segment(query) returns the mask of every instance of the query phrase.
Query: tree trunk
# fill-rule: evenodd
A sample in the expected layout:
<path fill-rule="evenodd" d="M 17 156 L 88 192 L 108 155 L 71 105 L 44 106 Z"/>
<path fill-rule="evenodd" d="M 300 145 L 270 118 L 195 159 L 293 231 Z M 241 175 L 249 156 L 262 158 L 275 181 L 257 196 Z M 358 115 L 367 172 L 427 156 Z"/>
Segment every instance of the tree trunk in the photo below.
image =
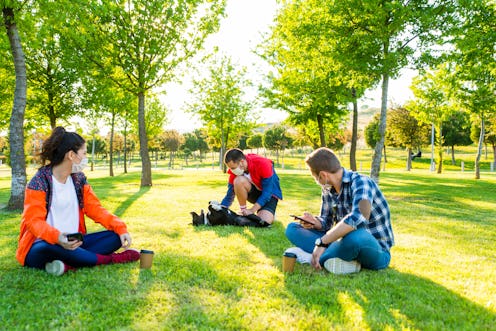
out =
<path fill-rule="evenodd" d="M 411 153 L 412 149 L 411 148 L 407 148 L 407 154 L 408 152 L 407 161 L 407 165 L 406 170 L 409 171 L 411 170 L 412 166 L 412 151 Z"/>
<path fill-rule="evenodd" d="M 454 151 L 454 145 L 452 145 L 451 148 L 452 164 L 453 165 L 457 164 L 456 163 Z"/>
<path fill-rule="evenodd" d="M 480 134 L 479 139 L 477 153 L 474 168 L 475 166 L 475 179 L 480 179 L 480 160 L 482 152 L 483 142 L 484 144 L 485 128 L 485 124 L 484 117 L 482 114 L 481 125 Z"/>
<path fill-rule="evenodd" d="M 317 120 L 319 132 L 321 146 L 319 147 L 325 147 L 326 145 L 324 128 L 323 121 L 323 119 L 321 115 L 317 115 Z"/>
<path fill-rule="evenodd" d="M 128 154 L 127 147 L 127 127 L 128 123 L 127 118 L 127 110 L 125 115 L 124 132 L 124 169 L 124 173 L 127 173 L 127 152 Z"/>
<path fill-rule="evenodd" d="M 114 133 L 115 115 L 115 111 L 112 112 L 111 123 L 110 139 L 109 154 L 109 176 L 112 177 L 114 176 L 113 167 L 113 141 Z"/>
<path fill-rule="evenodd" d="M 493 170 L 496 170 L 496 144 L 493 143 L 492 145 L 493 153 Z"/>
<path fill-rule="evenodd" d="M 219 166 L 221 170 L 222 168 L 223 173 L 226 173 L 227 171 L 227 167 L 225 163 L 224 165 L 223 158 L 224 160 L 224 155 L 226 151 L 226 147 L 228 139 L 228 136 L 229 132 L 223 133 L 225 132 L 221 132 L 221 147 L 219 153 Z"/>
<path fill-rule="evenodd" d="M 149 154 L 148 149 L 148 142 L 146 129 L 145 116 L 145 96 L 143 91 L 138 94 L 138 114 L 139 130 L 140 152 L 142 163 L 141 186 L 152 186 L 151 167 L 151 163 Z"/>
<path fill-rule="evenodd" d="M 439 159 L 437 173 L 440 174 L 442 173 L 443 155 L 443 146 L 442 128 L 442 124 L 439 125 L 439 130 L 437 130 L 437 138 L 438 146 L 437 144 L 438 154 L 438 161 Z"/>
<path fill-rule="evenodd" d="M 381 109 L 379 126 L 379 130 L 380 138 L 375 147 L 374 152 L 371 168 L 371 172 L 370 176 L 375 182 L 379 182 L 380 164 L 381 164 L 382 152 L 384 146 L 385 138 L 386 123 L 387 107 L 387 97 L 388 91 L 389 75 L 385 72 L 382 77 L 382 86 L 381 105 Z"/>
<path fill-rule="evenodd" d="M 353 101 L 353 116 L 352 131 L 352 135 L 350 151 L 350 169 L 353 171 L 357 171 L 356 160 L 357 136 L 358 134 L 358 109 L 356 96 L 356 92 L 355 88 L 352 88 L 351 93 L 352 93 Z"/>
<path fill-rule="evenodd" d="M 95 133 L 93 132 L 92 146 L 92 150 L 91 155 L 92 153 L 91 167 L 91 171 L 94 171 L 94 167 L 95 153 Z"/>
<path fill-rule="evenodd" d="M 26 185 L 26 168 L 24 146 L 24 133 L 23 128 L 26 100 L 27 80 L 25 58 L 23 51 L 14 17 L 14 12 L 13 8 L 3 8 L 2 12 L 13 58 L 16 78 L 13 107 L 10 120 L 9 131 L 10 158 L 12 179 L 11 180 L 11 194 L 7 206 L 7 210 L 19 210 L 23 209 L 24 201 L 24 193 Z"/>

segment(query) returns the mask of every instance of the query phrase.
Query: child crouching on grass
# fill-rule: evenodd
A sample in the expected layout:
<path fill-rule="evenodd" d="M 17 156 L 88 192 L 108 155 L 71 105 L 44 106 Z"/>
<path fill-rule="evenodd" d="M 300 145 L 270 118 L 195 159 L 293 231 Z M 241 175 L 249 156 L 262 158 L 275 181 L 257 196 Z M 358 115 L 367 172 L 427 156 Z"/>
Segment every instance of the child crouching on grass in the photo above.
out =
<path fill-rule="evenodd" d="M 138 250 L 130 249 L 131 239 L 125 223 L 102 207 L 82 171 L 88 162 L 86 155 L 86 142 L 78 133 L 68 132 L 62 127 L 57 127 L 43 144 L 41 155 L 42 166 L 28 184 L 25 193 L 25 199 L 16 258 L 23 266 L 42 269 L 53 275 L 61 275 L 69 270 L 81 267 L 88 267 L 96 265 L 137 261 L 140 256 Z M 106 231 L 87 234 L 84 215 L 89 217 L 106 228 Z M 82 233 L 80 239 L 71 239 L 70 233 Z M 126 250 L 116 253 L 121 247 Z M 49 164 L 45 165 L 48 159 Z"/>

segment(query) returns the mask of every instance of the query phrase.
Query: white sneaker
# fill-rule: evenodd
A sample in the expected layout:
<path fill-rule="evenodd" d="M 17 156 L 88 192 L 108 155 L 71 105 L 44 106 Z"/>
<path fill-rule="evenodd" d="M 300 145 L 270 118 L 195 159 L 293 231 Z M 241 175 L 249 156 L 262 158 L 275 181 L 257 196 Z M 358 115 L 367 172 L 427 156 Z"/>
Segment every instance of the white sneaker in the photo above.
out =
<path fill-rule="evenodd" d="M 297 262 L 301 263 L 302 264 L 310 264 L 312 259 L 312 254 L 305 251 L 298 247 L 292 247 L 287 249 L 286 249 L 285 253 L 286 252 L 295 254 L 297 257 Z"/>
<path fill-rule="evenodd" d="M 58 260 L 54 260 L 54 261 L 47 263 L 46 262 L 45 268 L 46 272 L 52 275 L 59 276 L 61 276 L 65 271 L 65 265 L 62 261 Z"/>
<path fill-rule="evenodd" d="M 325 269 L 334 274 L 347 274 L 359 272 L 361 268 L 361 264 L 354 260 L 350 261 L 346 261 L 339 258 L 330 258 L 324 262 L 324 265 Z"/>

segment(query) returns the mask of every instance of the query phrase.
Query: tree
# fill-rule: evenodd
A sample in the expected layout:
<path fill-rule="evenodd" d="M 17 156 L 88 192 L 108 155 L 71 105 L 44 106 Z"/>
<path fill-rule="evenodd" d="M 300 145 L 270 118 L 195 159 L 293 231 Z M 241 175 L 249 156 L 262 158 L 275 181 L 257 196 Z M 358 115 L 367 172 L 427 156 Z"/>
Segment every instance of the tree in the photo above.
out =
<path fill-rule="evenodd" d="M 9 133 L 10 160 L 12 177 L 11 180 L 11 194 L 7 205 L 7 209 L 12 210 L 18 210 L 23 208 L 24 200 L 24 192 L 27 181 L 26 176 L 26 165 L 24 147 L 24 133 L 23 128 L 26 103 L 27 85 L 25 58 L 16 23 L 17 1 L 12 1 L 2 0 L 0 3 L 2 11 L 3 23 L 5 27 L 9 42 L 15 70 L 15 81 L 14 100 L 10 120 Z"/>
<path fill-rule="evenodd" d="M 418 76 L 413 79 L 412 86 L 412 90 L 416 99 L 407 104 L 407 108 L 410 109 L 412 115 L 422 123 L 434 125 L 436 136 L 437 164 L 437 173 L 442 173 L 443 153 L 443 124 L 456 109 L 453 99 L 453 82 L 454 74 L 451 67 L 443 63 L 436 71 L 425 72 L 424 76 Z"/>
<path fill-rule="evenodd" d="M 174 158 L 175 154 L 179 149 L 184 140 L 183 136 L 176 130 L 167 130 L 158 136 L 161 143 L 162 147 L 163 145 L 164 150 L 169 151 L 169 168 L 173 169 L 174 162 Z"/>
<path fill-rule="evenodd" d="M 0 64 L 5 65 L 5 67 L 0 66 L 0 130 L 4 130 L 9 126 L 12 108 L 12 96 L 14 93 L 15 80 L 14 69 L 13 64 L 11 60 L 11 53 L 10 48 L 6 52 L 0 51 Z M 2 45 L 1 41 L 0 45 Z M 3 58 L 5 55 L 5 59 Z"/>
<path fill-rule="evenodd" d="M 486 139 L 485 137 L 486 142 L 492 146 L 493 156 L 493 170 L 496 169 L 496 114 L 492 114 L 492 118 L 488 121 L 488 124 L 486 128 Z"/>
<path fill-rule="evenodd" d="M 163 132 L 163 127 L 167 122 L 167 118 L 168 110 L 161 102 L 156 96 L 152 96 L 148 108 L 149 110 L 146 115 L 146 131 L 149 139 L 153 138 L 153 137 L 158 135 Z"/>
<path fill-rule="evenodd" d="M 8 143 L 6 139 L 4 138 L 6 137 L 0 136 L 0 153 L 3 153 L 5 149 L 6 148 Z"/>
<path fill-rule="evenodd" d="M 284 168 L 284 150 L 289 147 L 291 147 L 293 139 L 287 132 L 287 128 L 281 125 L 277 125 L 265 131 L 263 138 L 263 143 L 265 148 L 267 149 L 276 151 L 276 161 L 279 165 L 279 151 L 283 151 L 282 164 Z"/>
<path fill-rule="evenodd" d="M 156 167 L 158 160 L 158 152 L 162 150 L 166 150 L 163 141 L 161 134 L 163 133 L 163 127 L 167 120 L 167 110 L 161 103 L 157 98 L 153 98 L 149 105 L 149 110 L 146 114 L 146 130 L 148 138 L 149 144 L 149 150 L 155 153 L 155 161 Z"/>
<path fill-rule="evenodd" d="M 257 155 L 259 152 L 259 148 L 263 147 L 263 136 L 261 133 L 257 133 L 252 135 L 247 139 L 247 144 L 249 148 L 254 149 L 252 148 L 256 148 L 257 152 L 256 150 Z"/>
<path fill-rule="evenodd" d="M 460 0 L 460 11 L 457 17 L 460 21 L 452 33 L 455 48 L 450 57 L 456 64 L 456 75 L 459 83 L 456 96 L 462 108 L 470 112 L 480 124 L 480 135 L 478 141 L 478 148 L 475 160 L 475 178 L 480 179 L 480 159 L 485 138 L 485 125 L 487 118 L 496 112 L 496 69 L 494 46 L 496 42 L 496 30 L 494 26 L 496 19 L 496 12 L 493 1 L 483 0 Z"/>
<path fill-rule="evenodd" d="M 206 154 L 209 150 L 209 147 L 207 142 L 206 133 L 204 129 L 195 129 L 193 133 L 196 137 L 198 150 L 200 155 L 200 162 L 202 162 L 202 154 Z"/>
<path fill-rule="evenodd" d="M 80 76 L 87 73 L 79 68 L 79 59 L 73 54 L 73 50 L 64 41 L 60 34 L 60 25 L 64 22 L 56 15 L 52 15 L 59 4 L 53 1 L 39 0 L 32 2 L 33 6 L 30 10 L 32 14 L 27 16 L 24 21 L 26 31 L 24 35 L 26 39 L 26 59 L 30 89 L 30 105 L 31 110 L 28 114 L 38 126 L 42 123 L 49 123 L 53 130 L 57 125 L 57 120 L 67 120 L 78 113 L 79 106 L 75 87 L 79 80 Z"/>
<path fill-rule="evenodd" d="M 471 144 L 472 140 L 470 136 L 470 117 L 468 113 L 461 111 L 456 111 L 449 116 L 448 120 L 443 123 L 443 146 L 447 146 L 451 147 L 452 164 L 455 164 L 455 153 L 454 146 L 467 146 Z"/>
<path fill-rule="evenodd" d="M 443 17 L 449 14 L 451 2 L 443 0 L 432 1 L 428 0 L 401 1 L 387 0 L 372 0 L 368 1 L 354 0 L 336 0 L 326 2 L 329 13 L 328 19 L 336 29 L 338 36 L 338 40 L 345 40 L 349 41 L 346 45 L 352 46 L 345 55 L 357 61 L 361 61 L 363 65 L 356 70 L 364 69 L 363 73 L 381 77 L 381 107 L 379 127 L 379 139 L 375 146 L 370 175 L 375 181 L 379 180 L 380 165 L 382 152 L 386 136 L 386 126 L 389 80 L 397 76 L 400 69 L 413 60 L 415 55 L 422 55 L 424 48 L 439 39 L 438 32 L 446 24 L 451 22 Z"/>
<path fill-rule="evenodd" d="M 146 127 L 145 97 L 150 90 L 174 78 L 174 71 L 180 63 L 184 63 L 201 48 L 207 36 L 218 29 L 219 21 L 225 6 L 224 0 L 190 0 L 178 1 L 144 0 L 122 1 L 113 2 L 92 0 L 68 0 L 63 2 L 64 12 L 60 13 L 63 18 L 70 14 L 65 33 L 70 36 L 70 41 L 79 52 L 81 57 L 85 58 L 116 84 L 138 98 L 138 121 L 141 159 L 142 163 L 141 186 L 152 186 L 150 157 L 148 151 L 148 139 Z M 75 8 L 67 11 L 65 7 Z"/>
<path fill-rule="evenodd" d="M 135 98 L 128 92 L 117 87 L 116 85 L 102 77 L 101 73 L 96 70 L 89 70 L 81 80 L 82 85 L 79 89 L 78 94 L 81 95 L 81 106 L 87 110 L 85 118 L 94 125 L 97 125 L 98 119 L 105 121 L 110 128 L 108 143 L 109 153 L 109 176 L 114 177 L 114 172 L 113 162 L 114 160 L 114 137 L 116 128 L 121 118 L 124 122 L 126 114 L 131 112 L 131 108 L 135 105 Z"/>
<path fill-rule="evenodd" d="M 376 113 L 373 118 L 368 124 L 365 129 L 365 138 L 366 144 L 371 148 L 375 148 L 373 147 L 377 146 L 378 142 L 381 138 L 380 132 L 379 128 L 381 119 L 381 115 L 380 113 Z M 388 138 L 387 140 L 386 138 L 383 146 L 384 158 L 384 163 L 387 163 L 386 147 L 388 142 Z"/>
<path fill-rule="evenodd" d="M 219 155 L 219 164 L 225 172 L 225 166 L 222 161 L 223 156 L 230 140 L 236 141 L 240 133 L 245 132 L 251 128 L 256 115 L 253 111 L 251 102 L 245 100 L 244 92 L 250 85 L 249 81 L 245 78 L 246 68 L 237 69 L 230 59 L 224 56 L 218 59 L 214 59 L 208 68 L 207 77 L 199 78 L 193 80 L 193 88 L 189 90 L 193 100 L 188 106 L 188 111 L 197 114 L 207 129 L 209 137 L 213 143 L 217 143 L 220 148 Z"/>
<path fill-rule="evenodd" d="M 198 150 L 199 146 L 198 145 L 198 140 L 195 134 L 191 133 L 186 133 L 182 136 L 184 137 L 184 143 L 180 146 L 180 150 L 184 153 L 185 163 L 187 167 L 188 165 L 188 158 L 192 155 L 194 151 Z"/>
<path fill-rule="evenodd" d="M 351 91 L 345 82 L 350 70 L 343 68 L 334 60 L 336 57 L 334 40 L 330 39 L 326 24 L 326 7 L 321 3 L 310 1 L 285 2 L 278 15 L 270 36 L 264 43 L 262 57 L 268 61 L 274 68 L 274 72 L 270 72 L 268 76 L 270 87 L 261 88 L 266 100 L 266 106 L 286 110 L 289 114 L 289 122 L 296 126 L 306 126 L 315 123 L 321 146 L 326 146 L 326 132 L 330 130 L 346 116 L 347 110 L 345 106 L 346 102 L 352 101 Z"/>
<path fill-rule="evenodd" d="M 490 144 L 493 152 L 493 169 L 496 169 L 496 114 L 491 114 L 485 122 L 485 134 L 484 141 L 485 145 Z M 475 143 L 479 143 L 481 133 L 480 128 L 480 124 L 477 122 L 473 122 L 471 127 L 470 134 L 470 139 Z"/>
<path fill-rule="evenodd" d="M 389 110 L 388 115 L 387 128 L 388 134 L 394 144 L 393 146 L 399 146 L 407 149 L 407 171 L 410 171 L 412 166 L 411 159 L 413 147 L 414 148 L 420 149 L 420 146 L 428 142 L 430 127 L 427 125 L 419 122 L 416 118 L 411 115 L 409 110 L 400 107 L 398 108 Z"/>

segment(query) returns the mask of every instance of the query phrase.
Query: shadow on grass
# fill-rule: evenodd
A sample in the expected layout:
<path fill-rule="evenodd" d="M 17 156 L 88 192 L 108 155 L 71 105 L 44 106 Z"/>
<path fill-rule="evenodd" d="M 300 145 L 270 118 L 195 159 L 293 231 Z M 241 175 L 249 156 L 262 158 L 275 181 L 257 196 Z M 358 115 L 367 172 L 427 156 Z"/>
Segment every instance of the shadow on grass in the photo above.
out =
<path fill-rule="evenodd" d="M 88 181 L 95 191 L 96 192 L 102 191 L 111 196 L 116 195 L 120 195 L 120 191 L 114 190 L 118 187 L 140 187 L 141 179 L 141 172 L 131 172 L 126 174 L 124 173 L 117 175 L 113 177 L 101 177 L 93 178 L 89 177 Z M 161 182 L 159 181 L 175 178 L 181 178 L 185 176 L 180 174 L 160 173 L 152 173 L 152 184 L 156 181 Z M 154 184 L 160 185 L 160 183 L 156 183 Z"/>
<path fill-rule="evenodd" d="M 488 330 L 494 328 L 496 321 L 496 314 L 481 306 L 470 301 L 440 285 L 428 279 L 390 269 L 379 271 L 363 271 L 355 275 L 344 276 L 326 275 L 327 286 L 323 288 L 315 285 L 314 280 L 302 277 L 303 269 L 311 266 L 299 266 L 294 274 L 287 275 L 285 279 L 286 287 L 301 303 L 309 309 L 320 308 L 320 315 L 329 316 L 338 315 L 340 320 L 360 317 L 367 329 L 378 330 L 391 329 L 396 330 L 400 329 L 473 330 Z M 346 315 L 352 306 L 360 312 L 351 316 Z M 337 307 L 338 312 L 329 307 Z"/>
<path fill-rule="evenodd" d="M 249 327 L 230 310 L 219 311 L 216 302 L 224 304 L 229 301 L 236 306 L 241 299 L 237 293 L 239 285 L 234 275 L 219 275 L 209 261 L 183 255 L 169 254 L 157 255 L 151 270 L 140 270 L 136 279 L 134 269 L 140 267 L 134 263 L 83 268 L 60 277 L 54 277 L 42 271 L 18 266 L 11 266 L 1 274 L 0 320 L 4 329 L 68 329 L 91 330 L 113 329 L 138 330 L 161 328 L 165 330 L 204 329 L 214 329 L 245 330 Z M 43 319 L 39 313 L 30 314 L 26 312 L 40 312 L 39 302 L 43 302 Z"/>
<path fill-rule="evenodd" d="M 466 179 L 434 177 L 436 175 L 420 175 L 396 173 L 388 173 L 383 176 L 388 179 L 381 182 L 380 186 L 387 198 L 391 207 L 393 222 L 395 214 L 410 215 L 415 215 L 415 221 L 421 221 L 429 217 L 446 218 L 453 221 L 472 222 L 484 226 L 493 226 L 494 205 L 496 205 L 496 185 L 490 181 L 478 181 L 471 179 Z"/>
<path fill-rule="evenodd" d="M 266 256 L 273 259 L 275 261 L 281 256 L 283 251 L 287 248 L 290 243 L 284 235 L 285 231 L 284 225 L 280 221 L 276 221 L 269 227 L 264 228 L 229 226 L 193 226 L 190 224 L 187 225 L 193 227 L 196 232 L 210 231 L 214 232 L 219 237 L 228 237 L 237 234 L 245 238 L 250 243 L 259 249 Z"/>
<path fill-rule="evenodd" d="M 346 276 L 331 275 L 325 271 L 318 272 L 308 265 L 297 265 L 294 273 L 285 275 L 285 288 L 306 311 L 316 313 L 332 325 L 340 326 L 349 325 L 369 328 L 373 330 L 392 329 L 426 329 L 481 330 L 492 329 L 496 322 L 496 314 L 491 311 L 428 279 L 390 269 L 379 271 L 364 270 L 358 274 Z M 228 237 L 235 234 L 242 236 L 255 246 L 267 257 L 271 259 L 277 268 L 281 268 L 281 254 L 289 244 L 284 235 L 284 226 L 277 221 L 271 228 L 245 228 L 224 226 L 218 227 L 195 226 L 195 232 L 213 231 L 220 237 Z M 226 278 L 218 281 L 226 282 Z M 236 286 L 231 281 L 230 286 Z"/>
<path fill-rule="evenodd" d="M 124 214 L 127 209 L 138 199 L 150 190 L 150 187 L 139 187 L 138 191 L 126 198 L 126 200 L 124 201 L 115 209 L 114 214 L 119 216 Z"/>

